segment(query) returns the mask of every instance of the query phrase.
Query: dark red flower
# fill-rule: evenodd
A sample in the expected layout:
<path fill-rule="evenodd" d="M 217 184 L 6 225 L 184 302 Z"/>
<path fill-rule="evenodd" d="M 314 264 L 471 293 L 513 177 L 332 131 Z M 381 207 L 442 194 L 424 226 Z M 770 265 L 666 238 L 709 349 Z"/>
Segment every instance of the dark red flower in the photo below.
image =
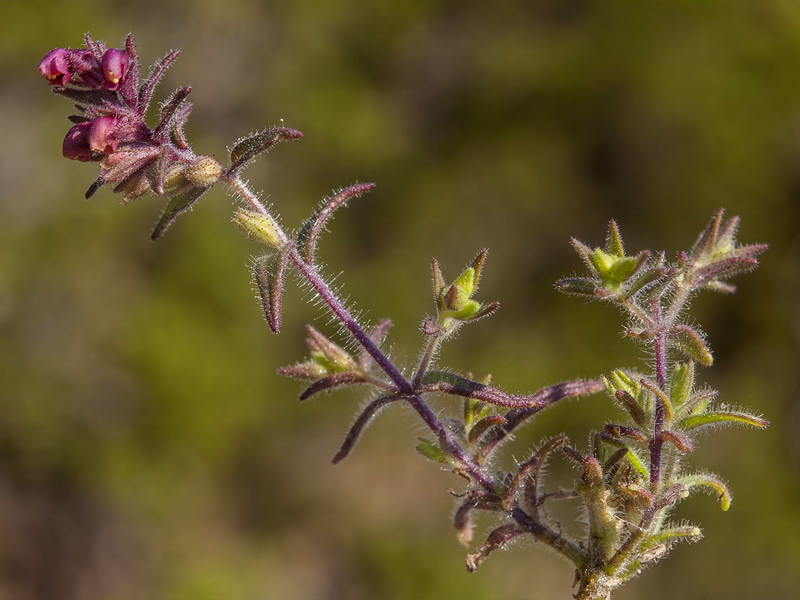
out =
<path fill-rule="evenodd" d="M 89 142 L 90 133 L 94 122 L 84 122 L 75 125 L 69 130 L 64 139 L 62 149 L 63 156 L 69 159 L 87 162 L 93 160 L 93 154 Z"/>
<path fill-rule="evenodd" d="M 54 85 L 65 85 L 69 80 L 72 74 L 70 68 L 68 57 L 71 50 L 60 48 L 56 48 L 48 53 L 39 63 L 39 71 Z"/>
<path fill-rule="evenodd" d="M 108 116 L 99 118 L 91 122 L 91 126 L 89 130 L 87 141 L 89 147 L 92 151 L 107 154 L 111 154 L 116 150 L 118 143 L 118 132 L 120 121 L 121 120 L 115 117 Z"/>
<path fill-rule="evenodd" d="M 117 49 L 109 49 L 103 54 L 101 67 L 104 80 L 104 88 L 111 90 L 116 90 L 120 88 L 123 83 L 129 68 L 130 61 L 128 56 L 124 51 Z"/>

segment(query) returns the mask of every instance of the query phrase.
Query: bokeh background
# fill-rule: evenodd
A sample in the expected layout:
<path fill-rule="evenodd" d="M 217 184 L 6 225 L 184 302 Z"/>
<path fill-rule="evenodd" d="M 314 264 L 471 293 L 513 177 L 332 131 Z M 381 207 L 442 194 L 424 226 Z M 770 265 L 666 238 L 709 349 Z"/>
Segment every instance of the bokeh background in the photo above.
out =
<path fill-rule="evenodd" d="M 187 131 L 196 151 L 224 156 L 226 144 L 256 128 L 283 123 L 306 133 L 302 141 L 280 146 L 247 173 L 292 226 L 333 189 L 357 181 L 376 181 L 378 188 L 337 218 L 321 248 L 329 270 L 368 319 L 392 316 L 394 357 L 411 365 L 421 342 L 417 324 L 430 309 L 429 260 L 436 255 L 451 276 L 484 246 L 492 248 L 481 296 L 504 303 L 498 315 L 465 330 L 441 360 L 458 370 L 492 374 L 498 384 L 515 393 L 639 363 L 637 350 L 620 337 L 621 318 L 606 308 L 557 295 L 551 282 L 580 268 L 566 241 L 572 236 L 600 245 L 609 218 L 619 220 L 629 248 L 685 249 L 719 206 L 742 217 L 741 240 L 772 245 L 759 270 L 740 278 L 736 297 L 703 296 L 694 303 L 694 318 L 708 333 L 718 364 L 701 374 L 728 404 L 749 406 L 773 420 L 768 432 L 729 429 L 704 437 L 691 462 L 723 474 L 735 492 L 732 511 L 722 514 L 713 498 L 697 495 L 683 504 L 678 515 L 702 525 L 708 538 L 673 554 L 616 594 L 615 599 L 797 599 L 800 574 L 800 361 L 800 4 L 794 0 L 540 0 L 359 2 L 276 0 L 113 1 L 5 0 L 0 5 L 0 182 L 0 598 L 11 600 L 331 600 L 568 599 L 572 574 L 565 562 L 530 543 L 494 555 L 476 574 L 468 575 L 450 522 L 458 480 L 413 453 L 421 427 L 399 406 L 383 413 L 347 461 L 334 467 L 329 462 L 364 396 L 342 392 L 301 405 L 298 384 L 277 378 L 274 369 L 304 357 L 304 322 L 332 331 L 302 290 L 288 288 L 283 334 L 268 333 L 253 295 L 246 263 L 257 249 L 228 223 L 233 199 L 216 189 L 155 245 L 147 240 L 161 203 L 147 198 L 122 209 L 105 188 L 87 203 L 82 194 L 95 175 L 93 166 L 63 160 L 59 153 L 70 105 L 49 93 L 35 66 L 51 47 L 79 47 L 84 31 L 115 46 L 134 31 L 142 60 L 148 64 L 176 46 L 185 52 L 168 74 L 160 98 L 177 85 L 192 84 L 195 109 Z M 521 434 L 509 454 L 518 460 L 539 437 L 565 431 L 579 441 L 616 410 L 600 396 L 552 408 Z M 492 520 L 482 520 L 477 535 L 490 531 Z M 558 463 L 553 477 L 570 477 Z"/>

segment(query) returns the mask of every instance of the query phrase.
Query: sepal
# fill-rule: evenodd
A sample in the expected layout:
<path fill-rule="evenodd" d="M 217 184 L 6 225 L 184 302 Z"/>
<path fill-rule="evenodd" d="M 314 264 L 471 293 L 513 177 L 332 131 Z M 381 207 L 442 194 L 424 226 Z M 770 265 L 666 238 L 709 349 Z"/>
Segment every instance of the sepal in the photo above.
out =
<path fill-rule="evenodd" d="M 435 325 L 442 330 L 438 333 L 429 327 L 436 334 L 441 335 L 450 334 L 464 323 L 480 319 L 493 313 L 499 308 L 500 304 L 496 301 L 484 304 L 472 299 L 478 288 L 485 260 L 488 254 L 488 250 L 483 250 L 476 256 L 468 267 L 449 285 L 445 284 L 438 262 L 433 260 L 433 280 L 434 294 L 437 310 L 437 321 Z"/>

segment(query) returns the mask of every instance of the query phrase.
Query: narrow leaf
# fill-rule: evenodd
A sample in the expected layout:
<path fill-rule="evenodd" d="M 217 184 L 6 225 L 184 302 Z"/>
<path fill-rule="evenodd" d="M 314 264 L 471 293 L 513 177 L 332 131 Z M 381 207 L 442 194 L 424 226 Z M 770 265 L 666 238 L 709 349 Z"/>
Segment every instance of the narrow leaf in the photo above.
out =
<path fill-rule="evenodd" d="M 590 271 L 592 276 L 596 277 L 600 276 L 592 259 L 593 252 L 592 249 L 575 238 L 570 238 L 570 245 L 573 247 Z"/>
<path fill-rule="evenodd" d="M 717 425 L 740 424 L 752 426 L 761 429 L 765 429 L 770 424 L 768 420 L 762 418 L 742 411 L 713 411 L 707 413 L 690 416 L 683 419 L 678 423 L 678 428 L 684 430 L 688 431 L 702 427 Z"/>
<path fill-rule="evenodd" d="M 210 188 L 201 188 L 193 187 L 188 191 L 180 195 L 173 197 L 169 201 L 151 234 L 151 240 L 155 241 L 162 236 L 173 222 L 182 214 L 190 209 L 193 205 Z"/>
<path fill-rule="evenodd" d="M 575 296 L 582 297 L 588 299 L 595 299 L 599 298 L 598 293 L 598 287 L 595 281 L 591 279 L 585 278 L 571 277 L 573 278 L 563 278 L 555 282 L 554 286 L 556 290 L 565 294 Z"/>
<path fill-rule="evenodd" d="M 125 52 L 128 58 L 129 62 L 127 75 L 118 90 L 119 93 L 129 107 L 136 109 L 138 100 L 137 89 L 136 89 L 139 84 L 139 65 L 135 48 L 134 40 L 132 34 L 128 34 L 125 41 Z"/>
<path fill-rule="evenodd" d="M 702 472 L 679 478 L 679 481 L 687 487 L 690 493 L 696 488 L 701 489 L 705 489 L 717 495 L 722 510 L 727 511 L 731 504 L 732 499 L 730 491 L 727 485 L 718 476 L 708 473 Z"/>
<path fill-rule="evenodd" d="M 359 183 L 338 191 L 331 198 L 325 199 L 321 205 L 304 224 L 297 237 L 297 243 L 298 249 L 305 261 L 309 263 L 313 262 L 318 238 L 337 209 L 346 205 L 349 200 L 364 194 L 375 187 L 375 183 Z"/>
<path fill-rule="evenodd" d="M 360 436 L 371 421 L 386 405 L 399 399 L 398 395 L 389 395 L 375 399 L 366 406 L 358 416 L 348 432 L 339 450 L 331 461 L 335 464 L 341 461 L 348 456 Z"/>
<path fill-rule="evenodd" d="M 451 460 L 448 454 L 441 449 L 441 447 L 427 439 L 421 437 L 418 438 L 419 442 L 416 447 L 416 451 L 420 454 L 433 461 L 445 464 L 451 464 Z"/>
<path fill-rule="evenodd" d="M 691 361 L 690 361 L 675 364 L 669 380 L 669 387 L 670 397 L 675 406 L 675 411 L 680 411 L 684 404 L 687 402 L 694 387 L 695 373 L 695 363 Z"/>
<path fill-rule="evenodd" d="M 695 329 L 687 325 L 682 324 L 671 328 L 670 344 L 680 350 L 689 358 L 706 367 L 713 365 L 713 356 L 701 333 Z"/>
<path fill-rule="evenodd" d="M 158 62 L 154 65 L 153 70 L 146 81 L 140 86 L 138 94 L 138 105 L 142 113 L 146 112 L 152 97 L 155 88 L 164 74 L 166 70 L 175 60 L 179 54 L 181 50 L 173 50 L 167 54 Z"/>
<path fill-rule="evenodd" d="M 711 253 L 716 245 L 718 232 L 721 224 L 724 213 L 724 209 L 719 209 L 712 218 L 710 222 L 698 237 L 690 252 L 691 257 L 695 262 L 702 255 Z"/>
<path fill-rule="evenodd" d="M 488 557 L 492 552 L 502 547 L 515 537 L 525 532 L 521 529 L 513 525 L 508 524 L 500 526 L 491 532 L 488 537 L 486 542 L 473 553 L 467 556 L 467 568 L 469 572 L 474 572 Z"/>
<path fill-rule="evenodd" d="M 624 247 L 618 225 L 615 220 L 612 219 L 609 223 L 608 231 L 606 241 L 606 252 L 607 252 L 618 257 L 625 257 Z"/>
<path fill-rule="evenodd" d="M 334 373 L 309 385 L 301 394 L 299 398 L 302 401 L 306 400 L 316 394 L 323 391 L 329 391 L 342 386 L 365 382 L 364 374 L 355 371 L 342 372 Z"/>
<path fill-rule="evenodd" d="M 684 541 L 689 542 L 695 542 L 702 538 L 702 531 L 698 526 L 685 525 L 683 526 L 672 527 L 662 530 L 656 534 L 651 536 L 643 541 L 640 547 L 643 550 L 648 550 L 666 543 L 671 543 Z"/>
<path fill-rule="evenodd" d="M 498 425 L 503 425 L 508 421 L 503 415 L 489 415 L 476 422 L 469 431 L 468 440 L 471 444 L 477 443 L 484 434 L 491 428 Z"/>
<path fill-rule="evenodd" d="M 285 271 L 287 263 L 287 252 L 282 252 L 278 254 L 265 255 L 256 260 L 253 267 L 254 279 L 258 289 L 262 310 L 271 332 L 276 333 L 280 331 L 282 316 L 282 297 Z"/>
<path fill-rule="evenodd" d="M 61 86 L 53 86 L 52 91 L 57 94 L 65 97 L 82 105 L 91 106 L 101 105 L 105 102 L 113 103 L 116 98 L 116 93 L 109 90 L 82 90 Z"/>
<path fill-rule="evenodd" d="M 464 499 L 457 509 L 454 516 L 454 527 L 456 528 L 459 541 L 465 547 L 469 545 L 472 541 L 474 525 L 472 519 L 472 511 L 477 510 L 498 511 L 502 511 L 502 506 L 497 496 L 482 490 L 471 490 L 466 494 Z"/>
<path fill-rule="evenodd" d="M 614 397 L 628 413 L 635 424 L 641 427 L 645 425 L 647 421 L 647 417 L 643 408 L 635 398 L 630 393 L 623 389 L 620 389 L 614 392 Z"/>
<path fill-rule="evenodd" d="M 168 135 L 171 130 L 176 114 L 190 92 L 192 88 L 188 86 L 177 88 L 173 93 L 160 107 L 160 118 L 159 123 L 154 132 L 154 136 L 158 139 L 163 139 Z"/>
<path fill-rule="evenodd" d="M 307 343 L 312 352 L 312 355 L 317 361 L 326 366 L 332 371 L 347 371 L 354 370 L 357 366 L 355 361 L 347 351 L 310 325 L 306 325 L 306 329 L 308 336 Z"/>
<path fill-rule="evenodd" d="M 629 438 L 645 444 L 649 442 L 648 437 L 641 431 L 636 428 L 613 424 L 606 424 L 603 429 L 604 432 L 616 439 L 623 437 Z"/>
<path fill-rule="evenodd" d="M 693 443 L 689 437 L 684 434 L 674 431 L 662 431 L 660 435 L 661 439 L 674 445 L 679 451 L 686 453 L 692 452 L 694 448 Z"/>
<path fill-rule="evenodd" d="M 434 300 L 438 307 L 440 300 L 440 295 L 446 286 L 446 283 L 438 261 L 435 257 L 432 260 L 432 280 Z"/>
<path fill-rule="evenodd" d="M 293 365 L 280 367 L 276 370 L 278 374 L 296 379 L 312 381 L 316 381 L 327 376 L 329 372 L 323 366 L 313 362 L 305 362 Z"/>
<path fill-rule="evenodd" d="M 729 256 L 715 261 L 697 270 L 694 275 L 693 285 L 700 286 L 752 270 L 759 264 L 756 258 L 746 256 Z"/>
<path fill-rule="evenodd" d="M 369 332 L 368 337 L 376 346 L 380 348 L 392 324 L 391 319 L 383 319 Z M 374 360 L 371 355 L 362 348 L 358 356 L 358 361 L 364 372 L 368 372 L 371 368 L 374 362 Z"/>
<path fill-rule="evenodd" d="M 718 395 L 718 391 L 713 389 L 708 388 L 699 390 L 692 394 L 683 406 L 679 409 L 678 414 L 698 415 L 704 413 L 709 405 Z"/>
<path fill-rule="evenodd" d="M 664 411 L 664 419 L 666 423 L 670 423 L 672 421 L 674 412 L 671 400 L 658 386 L 643 378 L 640 381 L 641 385 L 654 394 L 663 407 Z"/>
<path fill-rule="evenodd" d="M 566 444 L 568 440 L 567 436 L 562 435 L 547 439 L 535 453 L 519 467 L 508 488 L 503 503 L 504 510 L 510 510 L 517 505 L 519 493 L 522 485 L 530 478 L 532 480 L 533 492 L 529 496 L 534 506 L 530 507 L 535 510 L 538 503 L 538 480 L 542 469 L 547 459 L 553 452 Z"/>
<path fill-rule="evenodd" d="M 473 291 L 477 290 L 482 275 L 482 271 L 489 251 L 488 249 L 483 249 L 478 253 L 470 264 L 470 266 L 473 270 Z"/>
<path fill-rule="evenodd" d="M 259 155 L 267 151 L 281 141 L 298 139 L 302 137 L 302 133 L 296 130 L 284 127 L 275 127 L 252 134 L 241 139 L 230 149 L 230 156 L 231 164 L 228 170 L 229 173 L 236 173 L 242 169 Z"/>

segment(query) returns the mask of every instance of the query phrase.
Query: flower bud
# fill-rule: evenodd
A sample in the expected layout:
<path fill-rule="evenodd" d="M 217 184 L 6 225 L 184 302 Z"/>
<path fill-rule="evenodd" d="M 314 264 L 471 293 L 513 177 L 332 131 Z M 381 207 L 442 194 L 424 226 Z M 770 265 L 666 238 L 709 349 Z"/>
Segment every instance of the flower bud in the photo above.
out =
<path fill-rule="evenodd" d="M 224 171 L 222 166 L 215 158 L 208 156 L 200 156 L 188 166 L 184 173 L 185 177 L 194 185 L 198 187 L 210 187 L 219 181 Z"/>
<path fill-rule="evenodd" d="M 112 90 L 116 90 L 120 88 L 129 69 L 129 58 L 124 51 L 117 49 L 109 49 L 104 54 L 102 58 L 101 69 L 104 80 L 103 86 L 107 89 Z"/>
<path fill-rule="evenodd" d="M 240 229 L 244 233 L 250 237 L 267 245 L 274 248 L 279 248 L 284 244 L 276 223 L 270 216 L 249 210 L 241 208 L 235 212 L 232 220 Z"/>
<path fill-rule="evenodd" d="M 69 159 L 87 162 L 93 160 L 93 154 L 89 142 L 90 132 L 94 122 L 84 122 L 75 125 L 69 130 L 64 139 L 62 147 L 63 156 Z"/>

